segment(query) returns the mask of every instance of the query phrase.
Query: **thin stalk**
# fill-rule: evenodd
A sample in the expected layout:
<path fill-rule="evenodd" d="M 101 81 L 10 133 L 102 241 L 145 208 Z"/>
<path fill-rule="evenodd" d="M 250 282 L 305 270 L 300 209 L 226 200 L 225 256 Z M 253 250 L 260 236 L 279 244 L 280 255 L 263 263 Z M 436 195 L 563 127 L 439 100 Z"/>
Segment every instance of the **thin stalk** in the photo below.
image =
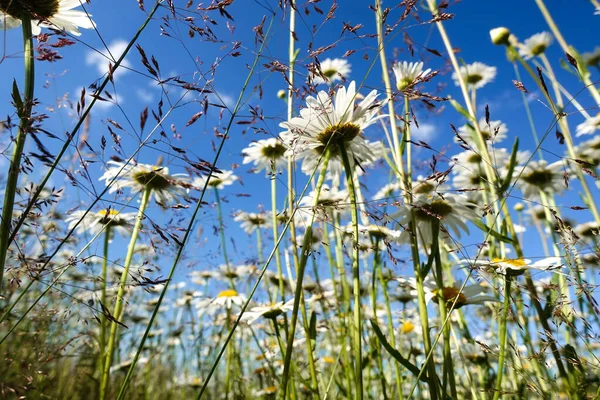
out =
<path fill-rule="evenodd" d="M 360 265 L 358 217 L 358 209 L 356 195 L 356 190 L 353 177 L 353 170 L 351 166 L 347 151 L 344 145 L 340 145 L 339 147 L 345 170 L 350 201 L 352 209 L 351 211 L 353 232 L 355 242 L 353 248 L 352 273 L 354 297 L 354 318 L 352 327 L 353 329 L 353 345 L 355 368 L 355 399 L 359 400 L 363 398 L 362 356 L 362 329 L 361 306 L 360 279 Z"/>
<path fill-rule="evenodd" d="M 499 328 L 499 348 L 498 369 L 493 400 L 497 400 L 500 398 L 502 391 L 502 385 L 504 370 L 504 365 L 506 353 L 507 335 L 507 323 L 510 306 L 510 301 L 511 277 L 508 273 L 505 277 L 505 288 L 503 308 L 503 312 Z"/>
<path fill-rule="evenodd" d="M 307 227 L 303 239 L 302 252 L 297 271 L 295 293 L 291 322 L 289 328 L 288 339 L 285 356 L 281 392 L 281 398 L 286 399 L 287 388 L 290 372 L 290 366 L 292 354 L 296 327 L 301 300 L 303 299 L 302 292 L 303 281 L 305 268 L 312 248 L 312 226 L 315 214 L 313 213 L 310 223 Z M 325 180 L 326 173 L 330 157 L 330 152 L 328 148 L 324 154 L 320 173 L 315 191 L 315 197 L 313 200 L 313 207 L 318 206 L 319 195 Z M 318 392 L 318 385 L 316 385 L 316 372 L 314 369 L 314 363 L 310 363 L 311 377 L 313 389 Z M 290 214 L 290 225 L 294 215 Z M 309 360 L 311 360 L 311 354 L 309 354 Z M 310 342 L 309 337 L 306 342 Z"/>
<path fill-rule="evenodd" d="M 141 228 L 145 210 L 149 202 L 152 191 L 151 187 L 147 186 L 143 193 L 135 224 L 132 232 L 124 264 L 124 270 L 122 274 L 114 310 L 112 314 L 114 318 L 119 318 L 124 311 L 124 300 L 125 292 L 129 270 L 133 257 L 138 236 Z M 112 364 L 114 350 L 118 347 L 116 334 L 119 325 L 116 321 L 112 321 L 109 339 L 107 347 L 106 359 L 100 389 L 100 399 L 105 400 L 107 395 L 108 385 L 110 372 L 110 368 Z"/>
<path fill-rule="evenodd" d="M 224 224 L 223 220 L 221 202 L 218 189 L 214 186 L 215 197 L 217 205 L 217 214 L 219 226 L 219 231 L 221 240 L 222 252 L 225 264 L 228 270 L 230 266 L 229 261 L 227 254 L 227 248 L 226 244 Z M 233 288 L 233 281 L 232 283 L 231 283 Z"/>
<path fill-rule="evenodd" d="M 103 307 L 107 307 L 107 294 L 106 292 L 109 248 L 111 228 L 110 224 L 107 224 L 104 232 L 105 238 L 104 236 L 103 252 L 101 286 L 101 302 Z M 103 311 L 100 317 L 99 353 L 98 358 L 99 377 L 103 377 L 104 366 L 104 362 L 106 355 L 106 337 L 107 319 Z"/>
<path fill-rule="evenodd" d="M 274 166 L 270 179 L 271 181 L 271 203 L 272 225 L 273 237 L 275 241 L 279 235 L 278 229 L 277 206 L 277 189 L 276 170 Z M 275 251 L 275 257 L 277 269 L 278 277 L 280 300 L 285 302 L 285 282 L 282 268 L 281 257 L 278 247 Z"/>
<path fill-rule="evenodd" d="M 0 295 L 3 291 L 1 290 L 7 255 L 10 242 L 9 240 L 12 224 L 12 220 L 16 190 L 19 176 L 22 154 L 26 140 L 26 136 L 30 128 L 31 123 L 30 119 L 33 105 L 35 76 L 34 55 L 31 22 L 28 15 L 22 16 L 22 35 L 24 52 L 25 88 L 24 96 L 21 107 L 17 111 L 20 121 L 9 168 L 5 190 L 2 214 L 2 219 L 0 222 Z"/>

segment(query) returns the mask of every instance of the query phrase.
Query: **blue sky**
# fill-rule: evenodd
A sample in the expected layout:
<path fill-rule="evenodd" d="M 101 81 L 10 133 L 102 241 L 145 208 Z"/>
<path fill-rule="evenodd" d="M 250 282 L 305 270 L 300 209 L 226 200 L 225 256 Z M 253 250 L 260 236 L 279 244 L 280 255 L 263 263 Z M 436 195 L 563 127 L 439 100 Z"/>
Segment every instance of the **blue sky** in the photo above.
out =
<path fill-rule="evenodd" d="M 215 43 L 189 37 L 184 23 L 164 20 L 170 14 L 162 8 L 138 41 L 149 56 L 156 56 L 163 77 L 180 76 L 182 80 L 204 83 L 199 74 L 207 75 L 219 96 L 210 95 L 210 101 L 232 107 L 240 91 L 256 50 L 253 29 L 268 11 L 264 5 L 275 8 L 277 1 L 239 0 L 226 10 L 236 19 L 228 22 L 215 11 L 210 14 L 218 24 L 207 23 L 220 39 Z M 514 73 L 504 54 L 504 50 L 490 43 L 488 31 L 498 26 L 506 26 L 522 40 L 547 28 L 534 2 L 527 0 L 514 0 L 499 2 L 466 0 L 451 6 L 449 10 L 456 17 L 444 23 L 454 47 L 460 49 L 458 56 L 468 63 L 479 61 L 499 68 L 496 80 L 478 92 L 478 104 L 489 104 L 493 120 L 500 119 L 508 125 L 510 142 L 517 134 L 523 149 L 533 149 L 533 141 L 519 92 L 513 86 Z M 82 88 L 99 79 L 106 70 L 104 41 L 115 55 L 122 51 L 145 17 L 135 1 L 96 0 L 85 7 L 93 17 L 100 35 L 93 31 L 83 31 L 78 44 L 60 50 L 63 59 L 53 63 L 37 63 L 36 96 L 42 101 L 37 110 L 51 115 L 45 128 L 59 135 L 73 127 L 75 117 L 66 100 L 76 103 Z M 341 57 L 349 48 L 357 51 L 347 58 L 352 65 L 351 80 L 363 81 L 367 88 L 383 89 L 376 50 L 374 14 L 369 8 L 370 2 L 341 0 L 334 18 L 328 22 L 310 6 L 310 16 L 301 11 L 297 24 L 299 54 L 298 81 L 305 80 L 309 41 L 316 48 L 336 43 L 335 47 L 321 55 L 319 59 Z M 122 136 L 125 153 L 136 148 L 138 141 L 133 131 L 138 128 L 140 111 L 145 107 L 156 110 L 156 104 L 163 94 L 159 86 L 148 78 L 137 51 L 133 48 L 124 65 L 134 71 L 123 71 L 115 77 L 115 87 L 110 89 L 120 106 L 100 104 L 93 110 L 88 141 L 92 147 L 99 148 L 102 135 L 110 141 L 107 118 L 117 121 L 129 132 L 117 132 Z M 272 60 L 287 61 L 288 31 L 287 20 L 278 12 L 266 51 L 245 97 L 246 104 L 259 105 L 265 116 L 264 128 L 271 137 L 279 132 L 278 124 L 285 118 L 286 104 L 275 96 L 286 85 L 280 74 L 268 71 L 263 65 Z M 222 132 L 229 117 L 227 110 L 220 119 L 218 109 L 214 108 L 190 127 L 184 127 L 192 114 L 202 110 L 201 104 L 191 95 L 182 100 L 185 105 L 175 110 L 165 124 L 166 139 L 173 145 L 187 150 L 189 158 L 198 157 L 211 161 L 214 156 L 213 146 L 219 144 L 213 128 Z M 564 36 L 582 52 L 592 50 L 597 44 L 600 16 L 593 16 L 593 6 L 585 0 L 548 1 L 550 10 Z M 236 210 L 255 211 L 260 203 L 270 210 L 268 181 L 262 174 L 254 175 L 247 172 L 249 166 L 240 166 L 235 172 L 244 182 L 226 191 L 225 215 L 229 215 Z M 453 139 L 449 124 L 460 126 L 465 122 L 449 104 L 440 104 L 440 113 L 433 115 L 420 108 L 415 108 L 421 128 L 414 133 L 437 149 L 445 148 Z M 0 82 L 0 92 L 4 97 L 3 116 L 14 111 L 9 107 L 11 76 L 22 86 L 22 66 L 20 30 L 5 31 L 5 58 L 0 65 L 4 78 Z M 228 169 L 242 161 L 241 152 L 252 140 L 260 138 L 244 125 L 234 125 L 217 167 Z M 401 33 L 389 39 L 386 50 L 390 61 L 424 59 L 427 68 L 443 69 L 445 60 L 416 47 L 415 58 L 406 53 Z M 434 25 L 418 25 L 410 18 L 405 30 L 417 44 L 445 52 Z M 217 239 L 211 235 L 216 213 L 207 209 L 197 224 L 204 224 L 205 248 L 188 248 L 186 255 L 196 256 L 216 247 Z M 442 74 L 424 87 L 425 91 L 460 99 L 460 94 L 447 74 Z M 580 86 L 573 76 L 559 67 L 558 61 L 563 55 L 556 42 L 547 52 L 561 81 L 575 94 Z M 89 202 L 90 197 L 57 175 L 51 184 L 65 187 L 69 196 L 66 208 Z M 543 133 L 552 121 L 552 114 L 540 103 L 533 98 L 530 103 L 538 132 Z M 245 250 L 254 240 L 247 241 L 234 222 L 228 221 L 228 234 L 238 242 L 236 262 L 241 262 L 250 252 Z M 156 145 L 160 150 L 171 152 L 163 155 L 172 172 L 183 172 L 184 163 L 176 159 L 166 143 Z M 374 172 L 365 179 L 371 194 L 387 181 L 387 176 Z M 140 162 L 153 163 L 160 154 L 154 149 L 144 149 L 138 158 Z M 365 25 L 358 32 L 362 37 L 341 33 L 344 22 Z M 562 150 L 551 133 L 543 147 L 561 154 Z M 241 41 L 240 57 L 225 56 L 234 41 Z M 183 90 L 171 87 L 168 95 L 172 102 L 182 96 Z M 89 166 L 94 178 L 102 174 L 99 163 Z M 78 164 L 72 152 L 63 162 L 77 168 Z M 332 4 L 329 0 L 315 4 L 326 13 Z M 586 92 L 579 95 L 584 106 L 591 105 Z M 522 72 L 526 86 L 536 93 L 532 82 Z M 47 145 L 53 153 L 60 143 L 50 140 Z M 367 134 L 379 139 L 382 132 L 376 128 Z M 390 21 L 397 19 L 402 10 L 391 11 Z M 264 96 L 251 89 L 261 82 Z M 160 26 L 167 24 L 170 37 L 161 33 Z M 243 107 L 240 119 L 248 119 L 248 107 Z M 215 256 L 206 259 L 213 265 L 221 263 Z M 104 160 L 115 154 L 108 145 Z M 582 121 L 581 117 L 573 116 L 571 127 Z M 420 151 L 417 155 L 429 160 L 431 154 Z M 580 204 L 577 198 L 570 198 L 570 204 Z M 436 92 L 438 82 L 447 85 Z M 5 132 L 0 139 L 5 144 L 8 139 Z M 8 162 L 4 157 L 1 164 L 6 168 Z M 426 19 L 428 14 L 421 11 L 421 18 Z M 237 197 L 241 192 L 252 197 Z M 153 5 L 146 1 L 147 11 Z M 154 122 L 150 116 L 148 127 Z M 214 76 L 210 71 L 216 65 Z"/>

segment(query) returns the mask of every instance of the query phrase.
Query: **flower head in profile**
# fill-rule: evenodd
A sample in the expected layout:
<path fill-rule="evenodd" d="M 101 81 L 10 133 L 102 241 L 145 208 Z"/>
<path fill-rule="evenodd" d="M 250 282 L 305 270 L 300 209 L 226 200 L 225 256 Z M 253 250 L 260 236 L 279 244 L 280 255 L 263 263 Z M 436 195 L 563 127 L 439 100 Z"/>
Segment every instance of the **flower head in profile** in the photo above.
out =
<path fill-rule="evenodd" d="M 309 80 L 316 84 L 328 84 L 347 79 L 351 71 L 351 66 L 347 60 L 338 58 L 334 59 L 328 58 L 320 62 L 320 70 L 322 74 L 311 72 L 309 74 Z"/>
<path fill-rule="evenodd" d="M 232 185 L 239 178 L 233 174 L 233 171 L 227 170 L 222 171 L 213 171 L 210 177 L 206 176 L 201 176 L 194 179 L 193 185 L 200 190 L 202 190 L 208 179 L 208 187 L 215 188 L 219 190 L 223 189 L 227 186 Z"/>
<path fill-rule="evenodd" d="M 107 185 L 111 183 L 110 193 L 129 187 L 133 194 L 144 191 L 147 188 L 151 189 L 151 198 L 155 198 L 158 203 L 163 206 L 177 202 L 187 195 L 187 189 L 189 186 L 187 174 L 176 174 L 170 175 L 168 167 L 145 164 L 140 163 L 133 165 L 128 163 L 113 161 L 107 161 L 109 166 L 105 172 L 100 178 L 100 180 L 105 180 Z"/>
<path fill-rule="evenodd" d="M 524 43 L 519 46 L 519 53 L 522 57 L 526 59 L 530 59 L 534 57 L 542 55 L 545 51 L 551 44 L 553 39 L 551 34 L 548 32 L 542 32 L 532 36 L 524 41 Z"/>
<path fill-rule="evenodd" d="M 271 220 L 268 215 L 264 212 L 257 213 L 249 212 L 245 212 L 241 211 L 236 214 L 234 221 L 241 223 L 241 227 L 249 234 L 254 232 L 260 228 L 267 228 L 271 227 Z"/>
<path fill-rule="evenodd" d="M 527 270 L 534 270 L 547 271 L 556 270 L 562 267 L 562 262 L 560 258 L 556 257 L 548 257 L 535 262 L 529 259 L 523 258 L 505 259 L 496 258 L 489 260 L 461 260 L 465 263 L 481 267 L 487 272 L 495 272 L 501 275 L 508 275 L 517 276 L 522 274 Z"/>
<path fill-rule="evenodd" d="M 245 296 L 241 295 L 236 291 L 232 289 L 228 289 L 221 292 L 212 300 L 212 304 L 223 307 L 227 309 L 231 309 L 234 305 L 240 307 L 244 304 L 246 300 Z"/>
<path fill-rule="evenodd" d="M 250 311 L 245 312 L 242 317 L 242 320 L 246 321 L 250 325 L 261 317 L 275 320 L 279 316 L 293 309 L 294 300 L 293 298 L 285 303 L 281 301 L 270 305 L 253 307 Z"/>
<path fill-rule="evenodd" d="M 427 302 L 432 301 L 438 303 L 441 299 L 445 301 L 448 309 L 453 305 L 455 310 L 466 305 L 481 305 L 490 302 L 500 302 L 497 298 L 488 294 L 489 289 L 483 286 L 477 285 L 468 285 L 462 288 L 463 284 L 458 284 L 451 286 L 445 286 L 440 289 L 432 280 L 426 280 L 424 283 L 425 297 Z"/>
<path fill-rule="evenodd" d="M 363 135 L 363 130 L 382 117 L 376 115 L 381 106 L 376 100 L 378 95 L 376 90 L 371 91 L 368 95 L 357 104 L 355 104 L 356 93 L 355 82 L 351 82 L 347 89 L 340 87 L 332 99 L 326 91 L 319 92 L 316 98 L 311 96 L 306 98 L 307 107 L 300 110 L 301 115 L 279 125 L 288 130 L 281 134 L 289 148 L 288 152 L 298 160 L 302 160 L 302 171 L 307 174 L 312 174 L 320 160 L 329 149 L 330 157 L 329 171 L 339 176 L 343 168 L 342 159 L 342 150 L 346 151 L 352 168 L 356 165 L 375 161 L 377 155 L 367 143 Z"/>
<path fill-rule="evenodd" d="M 474 63 L 461 66 L 459 70 L 461 76 L 469 88 L 477 89 L 481 88 L 494 79 L 496 75 L 496 67 L 489 66 L 480 62 L 474 62 Z M 458 87 L 459 85 L 459 76 L 455 71 L 452 76 L 452 77 Z"/>
<path fill-rule="evenodd" d="M 20 26 L 22 19 L 26 18 L 31 21 L 33 34 L 37 35 L 41 33 L 41 28 L 50 28 L 68 32 L 73 35 L 80 36 L 79 28 L 90 29 L 95 27 L 94 23 L 85 11 L 72 10 L 81 5 L 81 0 L 2 0 L 0 3 L 0 29 L 8 29 Z"/>
<path fill-rule="evenodd" d="M 511 42 L 509 42 L 509 38 L 511 34 L 509 29 L 505 27 L 499 27 L 493 29 L 489 32 L 492 43 L 496 45 L 507 45 Z"/>
<path fill-rule="evenodd" d="M 575 152 L 577 159 L 582 161 L 589 166 L 597 167 L 600 166 L 600 135 L 597 135 L 590 139 L 581 143 L 575 147 Z"/>
<path fill-rule="evenodd" d="M 253 142 L 241 153 L 244 155 L 243 164 L 253 163 L 256 166 L 255 171 L 259 172 L 264 169 L 270 172 L 274 169 L 282 168 L 286 165 L 286 161 L 285 153 L 287 148 L 280 138 L 270 138 Z"/>
<path fill-rule="evenodd" d="M 401 91 L 417 83 L 425 78 L 431 71 L 431 69 L 423 70 L 423 62 L 416 63 L 412 62 L 409 63 L 405 61 L 401 63 L 397 63 L 393 65 L 392 70 L 395 76 L 397 89 Z"/>
<path fill-rule="evenodd" d="M 586 135 L 587 134 L 591 134 L 600 129 L 600 112 L 598 115 L 589 118 L 585 121 L 577 126 L 576 131 L 576 136 Z"/>
<path fill-rule="evenodd" d="M 514 175 L 519 176 L 517 183 L 525 198 L 536 198 L 540 196 L 540 191 L 550 194 L 552 193 L 559 194 L 565 190 L 566 186 L 564 181 L 563 164 L 560 160 L 549 165 L 544 159 L 539 161 L 531 161 L 522 171 L 519 175 L 516 171 Z"/>
<path fill-rule="evenodd" d="M 136 217 L 136 213 L 121 213 L 116 210 L 110 208 L 101 210 L 97 212 L 88 212 L 81 210 L 74 211 L 65 220 L 68 224 L 69 229 L 73 228 L 77 225 L 77 232 L 80 234 L 86 231 L 93 235 L 97 234 L 106 227 L 118 233 L 123 236 L 128 236 L 130 232 Z M 77 224 L 80 220 L 79 226 Z"/>

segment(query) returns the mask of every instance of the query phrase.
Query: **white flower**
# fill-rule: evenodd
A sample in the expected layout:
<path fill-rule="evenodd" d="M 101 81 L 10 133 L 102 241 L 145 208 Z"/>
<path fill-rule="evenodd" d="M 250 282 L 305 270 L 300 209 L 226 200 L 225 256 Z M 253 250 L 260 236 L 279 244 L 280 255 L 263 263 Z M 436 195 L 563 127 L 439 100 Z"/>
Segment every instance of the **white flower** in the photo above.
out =
<path fill-rule="evenodd" d="M 256 213 L 238 212 L 236 216 L 234 217 L 234 221 L 241 222 L 241 226 L 249 235 L 255 231 L 259 228 L 267 228 L 271 227 L 271 221 L 266 213 L 262 212 L 260 213 Z"/>
<path fill-rule="evenodd" d="M 96 26 L 88 14 L 83 11 L 72 10 L 81 5 L 81 0 L 30 0 L 26 1 L 18 0 L 7 0 L 0 3 L 0 30 L 8 29 L 20 26 L 23 18 L 28 16 L 31 21 L 32 28 L 32 32 L 35 36 L 41 33 L 41 28 L 51 28 L 68 32 L 77 36 L 81 35 L 78 28 L 91 29 Z"/>
<path fill-rule="evenodd" d="M 269 319 L 274 319 L 280 315 L 293 309 L 294 300 L 293 298 L 285 303 L 281 302 L 281 301 L 271 305 L 254 307 L 249 311 L 245 312 L 242 317 L 242 320 L 246 321 L 249 324 L 251 324 L 261 317 Z"/>
<path fill-rule="evenodd" d="M 478 121 L 479 129 L 486 142 L 499 143 L 507 137 L 506 133 L 508 132 L 506 125 L 499 120 L 495 121 L 490 120 L 488 124 L 485 118 L 482 118 Z M 467 144 L 471 149 L 478 149 L 476 137 L 477 133 L 474 127 L 469 123 L 462 126 L 458 129 L 460 136 Z M 455 136 L 453 140 L 457 143 L 462 143 L 459 138 Z"/>
<path fill-rule="evenodd" d="M 242 153 L 244 155 L 243 164 L 253 163 L 256 167 L 254 171 L 259 172 L 265 168 L 269 173 L 274 169 L 283 168 L 286 164 L 287 161 L 285 156 L 284 156 L 287 149 L 282 140 L 278 138 L 270 138 L 257 141 L 251 143 L 248 148 L 244 149 Z"/>
<path fill-rule="evenodd" d="M 218 305 L 226 308 L 227 309 L 231 309 L 233 305 L 239 306 L 240 308 L 244 304 L 246 300 L 245 296 L 241 295 L 236 291 L 232 289 L 228 289 L 221 292 L 212 300 L 212 304 Z"/>
<path fill-rule="evenodd" d="M 521 189 L 525 198 L 538 198 L 541 190 L 549 194 L 559 194 L 565 190 L 566 186 L 564 180 L 564 175 L 562 171 L 563 165 L 562 161 L 558 161 L 548 165 L 544 159 L 539 161 L 531 161 L 522 171 L 519 176 L 518 168 L 515 169 L 514 176 L 519 178 L 516 185 Z"/>
<path fill-rule="evenodd" d="M 596 130 L 600 129 L 600 113 L 594 117 L 590 117 L 584 122 L 578 125 L 576 129 L 576 136 L 580 136 L 586 134 L 593 134 Z"/>
<path fill-rule="evenodd" d="M 596 6 L 595 10 L 594 15 L 600 15 L 600 6 Z"/>
<path fill-rule="evenodd" d="M 548 32 L 542 32 L 532 36 L 524 41 L 524 43 L 519 46 L 519 54 L 525 59 L 530 59 L 534 57 L 538 56 L 544 53 L 547 48 L 549 47 L 553 40 L 552 35 Z"/>
<path fill-rule="evenodd" d="M 520 275 L 526 271 L 524 270 L 533 270 L 548 271 L 558 269 L 562 267 L 561 259 L 557 257 L 547 257 L 532 264 L 532 260 L 524 258 L 508 259 L 501 259 L 497 258 L 490 260 L 462 260 L 462 262 L 472 266 L 473 265 L 482 267 L 485 269 L 492 270 L 501 275 Z"/>
<path fill-rule="evenodd" d="M 208 178 L 208 187 L 212 187 L 221 190 L 226 186 L 232 185 L 239 178 L 233 174 L 233 171 L 227 170 L 221 171 L 213 171 L 209 180 L 208 176 L 204 176 L 196 177 L 193 182 L 193 185 L 201 191 L 204 187 Z"/>
<path fill-rule="evenodd" d="M 183 187 L 189 187 L 187 174 L 177 174 L 169 175 L 169 171 L 168 167 L 150 165 L 141 163 L 133 165 L 115 161 L 108 161 L 109 166 L 106 171 L 98 180 L 105 180 L 107 185 L 116 178 L 115 182 L 112 183 L 109 192 L 120 191 L 129 186 L 133 194 L 144 191 L 147 186 L 152 189 L 151 198 L 155 198 L 158 204 L 165 206 L 169 204 L 178 202 L 179 199 L 187 195 L 187 190 Z"/>
<path fill-rule="evenodd" d="M 88 212 L 81 210 L 72 212 L 65 220 L 68 224 L 68 228 L 71 229 L 81 220 L 77 228 L 77 233 L 81 234 L 87 230 L 90 234 L 95 235 L 99 233 L 105 226 L 111 228 L 111 231 L 116 231 L 123 236 L 128 236 L 130 232 L 136 217 L 136 213 L 121 213 L 113 209 L 105 209 L 97 212 Z"/>
<path fill-rule="evenodd" d="M 438 195 L 426 196 L 418 196 L 413 204 L 401 206 L 399 211 L 396 216 L 401 227 L 405 229 L 402 233 L 400 239 L 404 242 L 409 242 L 412 233 L 408 231 L 408 226 L 414 216 L 418 232 L 413 232 L 427 244 L 431 244 L 433 238 L 432 231 L 432 223 L 438 221 L 440 225 L 448 234 L 453 233 L 456 237 L 460 237 L 462 231 L 469 232 L 466 222 L 469 220 L 478 218 L 477 214 L 471 209 L 467 207 L 466 197 L 452 194 L 447 194 L 442 197 Z M 439 236 L 443 238 L 446 234 L 442 230 Z"/>
<path fill-rule="evenodd" d="M 575 147 L 575 153 L 577 158 L 582 161 L 592 166 L 596 167 L 600 165 L 600 135 L 596 135 L 591 139 L 581 143 Z"/>
<path fill-rule="evenodd" d="M 405 61 L 401 63 L 397 63 L 392 66 L 392 70 L 395 76 L 397 89 L 401 91 L 423 79 L 431 72 L 431 68 L 423 71 L 423 62 L 416 63 L 412 62 L 408 63 Z"/>
<path fill-rule="evenodd" d="M 315 84 L 331 83 L 345 79 L 347 79 L 351 71 L 351 66 L 346 59 L 332 59 L 328 58 L 320 62 L 320 67 L 323 77 L 312 72 L 309 73 L 309 81 L 311 80 Z"/>
<path fill-rule="evenodd" d="M 469 285 L 464 287 L 462 291 L 459 290 L 463 286 L 460 282 L 454 286 L 444 287 L 441 288 L 441 292 L 433 280 L 428 279 L 424 281 L 424 288 L 426 301 L 428 302 L 432 300 L 436 303 L 438 303 L 440 297 L 446 301 L 447 308 L 449 308 L 454 304 L 455 304 L 454 308 L 457 309 L 466 305 L 481 305 L 490 302 L 499 302 L 499 300 L 493 296 L 487 295 L 489 288 L 478 285 Z"/>
<path fill-rule="evenodd" d="M 508 28 L 504 27 L 499 27 L 497 28 L 491 29 L 489 33 L 493 44 L 498 45 L 508 45 L 509 43 L 510 32 Z"/>
<path fill-rule="evenodd" d="M 468 87 L 478 89 L 484 86 L 495 78 L 496 74 L 496 67 L 489 66 L 480 62 L 474 62 L 474 63 L 461 66 L 459 70 L 462 77 Z M 457 73 L 455 71 L 452 76 L 452 77 L 456 85 L 460 85 Z"/>
<path fill-rule="evenodd" d="M 324 90 L 318 93 L 317 98 L 310 96 L 306 98 L 307 107 L 300 110 L 301 115 L 279 125 L 288 130 L 282 134 L 289 147 L 288 153 L 293 155 L 295 159 L 302 160 L 302 171 L 307 174 L 312 174 L 328 146 L 331 156 L 329 167 L 331 172 L 338 176 L 343 169 L 341 154 L 342 147 L 346 150 L 352 167 L 357 164 L 361 165 L 368 162 L 374 162 L 377 156 L 363 136 L 363 130 L 382 117 L 376 115 L 381 105 L 376 100 L 378 95 L 376 90 L 371 91 L 360 103 L 355 104 L 356 91 L 355 82 L 351 82 L 347 89 L 343 87 L 339 88 L 333 99 Z"/>

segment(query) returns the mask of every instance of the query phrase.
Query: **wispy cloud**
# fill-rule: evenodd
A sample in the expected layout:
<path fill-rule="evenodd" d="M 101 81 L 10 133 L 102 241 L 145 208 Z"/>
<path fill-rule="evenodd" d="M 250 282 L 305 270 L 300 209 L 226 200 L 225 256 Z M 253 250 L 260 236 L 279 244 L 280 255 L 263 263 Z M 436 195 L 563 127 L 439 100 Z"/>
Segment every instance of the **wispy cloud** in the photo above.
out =
<path fill-rule="evenodd" d="M 415 124 L 411 125 L 411 136 L 413 139 L 420 140 L 426 142 L 428 142 L 436 137 L 437 130 L 436 126 L 430 123 L 423 122 L 418 125 L 418 128 Z"/>
<path fill-rule="evenodd" d="M 88 51 L 86 54 L 86 65 L 95 66 L 99 74 L 107 74 L 109 62 L 114 64 L 113 57 L 115 61 L 123 54 L 128 44 L 128 42 L 122 39 L 117 39 L 108 45 L 109 52 L 105 49 L 101 51 Z M 131 65 L 126 59 L 121 63 L 121 67 L 114 74 L 113 79 L 117 79 L 127 72 L 127 68 L 131 67 Z"/>

